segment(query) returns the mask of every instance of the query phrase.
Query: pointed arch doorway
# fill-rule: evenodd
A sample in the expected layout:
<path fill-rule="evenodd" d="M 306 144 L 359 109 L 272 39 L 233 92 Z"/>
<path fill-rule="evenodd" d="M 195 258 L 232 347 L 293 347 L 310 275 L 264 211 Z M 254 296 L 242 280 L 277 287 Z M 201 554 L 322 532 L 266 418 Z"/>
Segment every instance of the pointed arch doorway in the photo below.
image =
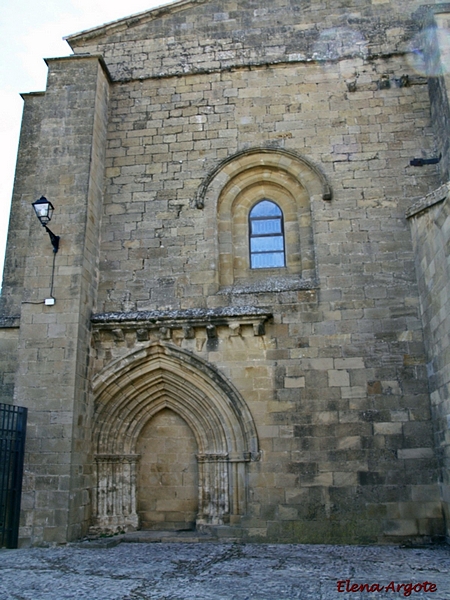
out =
<path fill-rule="evenodd" d="M 195 526 L 219 525 L 236 522 L 246 509 L 246 479 L 247 463 L 260 457 L 255 424 L 247 405 L 237 391 L 214 367 L 190 353 L 168 344 L 156 342 L 113 362 L 94 378 L 93 385 L 96 401 L 94 428 L 94 440 L 97 484 L 94 496 L 94 524 L 105 532 L 138 528 L 141 522 L 153 528 L 159 522 L 176 523 L 176 509 L 181 507 L 174 494 L 181 493 L 182 486 L 175 485 L 180 478 L 168 476 L 176 467 L 170 449 L 182 450 L 179 441 L 162 449 L 159 463 L 168 466 L 165 472 L 166 492 L 172 495 L 174 511 L 167 511 L 167 497 L 161 497 L 159 506 L 152 495 L 158 477 L 148 478 L 148 465 L 147 452 L 152 453 L 152 444 L 162 448 L 158 433 L 151 432 L 162 418 L 171 421 L 175 431 L 183 429 L 189 454 L 195 451 L 195 467 L 188 461 L 183 467 L 191 470 L 186 482 L 196 478 L 197 505 L 192 497 L 185 502 L 185 523 L 189 512 L 195 513 Z"/>

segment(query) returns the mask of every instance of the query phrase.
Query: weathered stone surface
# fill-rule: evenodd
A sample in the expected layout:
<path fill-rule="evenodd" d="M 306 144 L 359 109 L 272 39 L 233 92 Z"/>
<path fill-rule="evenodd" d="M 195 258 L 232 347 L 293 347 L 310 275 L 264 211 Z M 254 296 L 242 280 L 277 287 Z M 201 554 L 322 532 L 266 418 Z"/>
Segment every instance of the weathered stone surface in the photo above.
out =
<path fill-rule="evenodd" d="M 321 4 L 308 1 L 293 4 L 287 0 L 281 0 L 275 5 L 252 1 L 223 3 L 219 1 L 192 0 L 178 3 L 172 10 L 162 9 L 147 12 L 104 26 L 66 38 L 76 52 L 99 52 L 104 55 L 115 80 L 134 79 L 173 75 L 210 70 L 224 70 L 236 66 L 307 61 L 324 61 L 345 59 L 356 56 L 362 59 L 406 50 L 412 37 L 419 32 L 425 15 L 422 0 L 404 0 L 380 2 L 376 0 L 352 0 L 344 4 L 337 1 Z M 387 72 L 380 75 L 373 89 L 389 89 Z M 232 98 L 236 92 L 232 87 L 226 87 L 226 96 Z"/>
<path fill-rule="evenodd" d="M 446 193 L 446 76 L 428 71 L 428 62 L 417 63 L 421 28 L 433 22 L 444 29 L 448 6 L 422 7 L 418 0 L 361 0 L 325 2 L 195 0 L 148 12 L 69 38 L 76 55 L 50 61 L 47 92 L 27 97 L 15 195 L 5 275 L 4 317 L 19 325 L 17 342 L 3 320 L 4 399 L 30 408 L 21 543 L 59 542 L 83 536 L 89 529 L 118 532 L 139 527 L 139 511 L 147 528 L 170 521 L 176 512 L 189 524 L 194 498 L 184 499 L 178 485 L 167 485 L 156 495 L 140 462 L 140 454 L 159 456 L 162 476 L 179 481 L 185 467 L 198 483 L 197 527 L 224 527 L 238 539 L 249 541 L 367 543 L 440 538 L 445 532 L 441 509 L 450 492 L 437 481 L 448 466 L 448 303 L 443 265 L 446 224 L 441 206 Z M 249 213 L 265 197 L 276 203 L 282 214 L 283 267 L 251 268 L 250 251 Z M 54 307 L 42 304 L 50 292 L 53 253 L 43 251 L 43 233 L 28 205 L 43 189 L 56 208 L 53 222 L 62 244 L 55 261 Z M 182 461 L 149 432 L 160 411 L 174 411 L 193 433 Z M 427 52 L 436 59 L 435 39 L 426 34 Z M 405 212 L 417 225 L 413 244 Z M 445 155 L 441 162 L 423 162 L 437 153 Z M 438 221 L 422 226 L 432 213 Z M 11 377 L 17 347 L 17 370 Z"/>

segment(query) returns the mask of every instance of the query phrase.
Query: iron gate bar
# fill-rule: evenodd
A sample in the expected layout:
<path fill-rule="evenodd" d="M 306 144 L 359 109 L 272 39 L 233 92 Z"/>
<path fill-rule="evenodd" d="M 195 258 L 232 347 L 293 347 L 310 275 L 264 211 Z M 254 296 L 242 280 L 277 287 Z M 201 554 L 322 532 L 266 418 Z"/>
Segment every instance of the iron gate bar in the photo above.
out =
<path fill-rule="evenodd" d="M 23 472 L 24 452 L 26 432 L 27 408 L 9 405 L 0 403 L 0 547 L 17 548 L 20 513 L 20 508 Z"/>

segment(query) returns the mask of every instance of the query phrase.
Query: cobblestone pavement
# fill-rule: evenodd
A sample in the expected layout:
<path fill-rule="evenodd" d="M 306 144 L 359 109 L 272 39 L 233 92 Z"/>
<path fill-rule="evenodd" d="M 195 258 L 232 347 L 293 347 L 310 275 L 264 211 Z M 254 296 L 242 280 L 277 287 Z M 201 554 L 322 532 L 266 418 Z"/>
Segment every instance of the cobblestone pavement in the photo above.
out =
<path fill-rule="evenodd" d="M 0 600 L 60 600 L 64 599 L 89 600 L 285 600 L 383 599 L 387 600 L 408 597 L 415 599 L 450 600 L 450 546 L 441 546 L 409 549 L 389 546 L 379 547 L 203 543 L 122 543 L 110 548 L 86 543 L 59 547 L 10 550 L 0 550 Z M 345 592 L 357 584 L 369 584 L 373 591 Z M 338 592 L 338 581 L 345 581 L 339 585 L 344 591 Z M 385 588 L 376 592 L 376 584 Z M 397 591 L 398 584 L 404 585 Z"/>

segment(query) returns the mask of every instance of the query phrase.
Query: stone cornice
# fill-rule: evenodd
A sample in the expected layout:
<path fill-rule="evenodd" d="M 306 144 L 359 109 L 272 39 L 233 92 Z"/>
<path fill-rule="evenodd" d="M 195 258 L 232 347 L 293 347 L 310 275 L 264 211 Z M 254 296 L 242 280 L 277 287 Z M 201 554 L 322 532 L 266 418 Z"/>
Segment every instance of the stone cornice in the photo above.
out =
<path fill-rule="evenodd" d="M 20 316 L 12 316 L 10 317 L 0 316 L 0 329 L 11 328 L 20 328 Z"/>
<path fill-rule="evenodd" d="M 219 326 L 227 326 L 233 329 L 243 325 L 252 325 L 255 335 L 263 335 L 265 322 L 272 317 L 272 313 L 269 309 L 250 306 L 244 307 L 226 307 L 210 309 L 201 308 L 160 311 L 156 310 L 150 311 L 116 312 L 100 313 L 92 315 L 91 320 L 94 330 L 118 330 L 116 329 L 138 330 L 144 334 L 144 330 L 157 329 L 167 331 L 178 328 L 189 330 L 196 328 L 206 328 L 209 339 L 217 336 L 215 330 Z M 187 330 L 186 337 L 191 337 Z"/>
<path fill-rule="evenodd" d="M 416 201 L 412 206 L 408 208 L 405 214 L 406 218 L 408 219 L 415 216 L 420 213 L 434 205 L 445 200 L 449 196 L 450 186 L 450 182 L 443 185 L 437 189 Z"/>

